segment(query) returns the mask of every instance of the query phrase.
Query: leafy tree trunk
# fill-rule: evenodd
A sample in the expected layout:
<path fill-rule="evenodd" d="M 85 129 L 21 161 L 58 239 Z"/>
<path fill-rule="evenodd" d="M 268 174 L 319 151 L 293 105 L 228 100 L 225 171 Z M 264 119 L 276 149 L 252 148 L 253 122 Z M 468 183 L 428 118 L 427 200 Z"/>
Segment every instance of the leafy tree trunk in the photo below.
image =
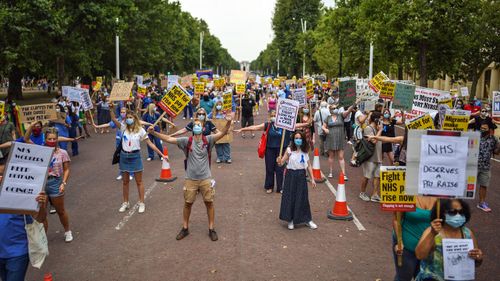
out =
<path fill-rule="evenodd" d="M 65 83 L 65 78 L 64 61 L 64 57 L 65 56 L 61 55 L 56 58 L 57 67 L 57 81 L 58 89 L 62 91 L 62 87 Z"/>
<path fill-rule="evenodd" d="M 13 99 L 21 100 L 23 99 L 22 92 L 22 73 L 20 69 L 16 66 L 13 66 L 10 71 L 8 76 L 9 80 L 8 95 L 9 100 L 15 100 Z"/>
<path fill-rule="evenodd" d="M 426 41 L 422 41 L 420 42 L 419 51 L 419 66 L 420 82 L 420 86 L 424 87 L 428 87 L 427 60 L 426 62 L 427 56 L 427 43 Z"/>

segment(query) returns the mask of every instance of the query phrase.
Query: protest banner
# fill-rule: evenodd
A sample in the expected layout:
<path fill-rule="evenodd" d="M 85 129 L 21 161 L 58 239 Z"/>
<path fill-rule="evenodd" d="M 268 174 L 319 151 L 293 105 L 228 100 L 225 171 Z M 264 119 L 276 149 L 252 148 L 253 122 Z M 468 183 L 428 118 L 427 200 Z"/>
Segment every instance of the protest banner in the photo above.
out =
<path fill-rule="evenodd" d="M 438 109 L 438 105 L 440 100 L 444 99 L 450 96 L 449 92 L 433 89 L 420 87 L 416 87 L 412 108 L 408 115 L 412 117 L 419 116 L 425 113 L 436 113 Z"/>
<path fill-rule="evenodd" d="M 230 77 L 230 83 L 238 84 L 239 83 L 245 83 L 247 78 L 247 74 L 245 71 L 235 70 L 231 70 Z"/>
<path fill-rule="evenodd" d="M 86 111 L 93 109 L 93 105 L 92 101 L 90 97 L 89 90 L 87 89 L 84 90 L 86 91 L 82 91 L 81 94 L 81 104 L 82 108 Z"/>
<path fill-rule="evenodd" d="M 408 84 L 396 82 L 393 101 L 392 106 L 394 109 L 398 109 L 404 111 L 411 111 L 413 104 L 414 97 L 416 88 L 416 87 L 417 86 Z"/>
<path fill-rule="evenodd" d="M 149 73 L 145 73 L 142 75 L 143 79 L 143 80 L 141 84 L 145 85 L 146 86 L 150 86 L 150 85 L 152 82 L 152 78 L 150 74 Z"/>
<path fill-rule="evenodd" d="M 495 117 L 500 117 L 500 91 L 493 91 L 492 94 L 492 116 Z"/>
<path fill-rule="evenodd" d="M 368 82 L 368 86 L 374 91 L 378 93 L 379 93 L 383 86 L 383 82 L 389 80 L 388 76 L 383 72 L 381 71 L 376 75 Z"/>
<path fill-rule="evenodd" d="M 435 129 L 434 124 L 434 122 L 430 114 L 427 113 L 408 121 L 406 125 L 406 127 L 410 130 L 429 130 L 429 129 L 433 130 Z"/>
<path fill-rule="evenodd" d="M 234 126 L 235 125 L 231 124 L 230 128 L 227 134 L 217 141 L 216 144 L 231 143 L 233 140 L 233 130 Z M 223 128 L 226 126 L 227 120 L 223 119 L 211 119 L 211 120 L 216 127 L 217 128 Z"/>
<path fill-rule="evenodd" d="M 178 75 L 168 75 L 167 78 L 167 86 L 166 84 L 167 89 L 169 89 L 174 86 L 174 85 L 179 83 L 179 79 L 180 79 Z M 162 87 L 164 87 L 163 85 Z"/>
<path fill-rule="evenodd" d="M 412 195 L 406 195 L 405 190 L 405 176 L 406 168 L 397 166 L 382 166 L 380 169 L 380 188 L 381 206 L 381 210 L 386 211 L 394 211 L 411 212 L 416 210 L 416 196 Z"/>
<path fill-rule="evenodd" d="M 222 95 L 223 101 L 223 110 L 225 111 L 232 110 L 232 92 L 227 92 Z"/>
<path fill-rule="evenodd" d="M 122 82 L 120 83 L 115 83 L 113 86 L 111 93 L 109 97 L 109 101 L 125 101 L 130 99 L 130 94 L 132 90 L 132 88 L 134 84 L 133 82 Z"/>
<path fill-rule="evenodd" d="M 467 131 L 471 112 L 467 110 L 451 109 L 447 109 L 444 118 L 442 125 L 442 130 L 461 131 Z"/>
<path fill-rule="evenodd" d="M 367 79 L 356 79 L 356 94 L 358 95 L 366 91 L 368 91 L 369 87 L 368 84 L 369 80 Z"/>
<path fill-rule="evenodd" d="M 0 119 L 4 117 L 5 113 L 5 103 L 4 101 L 0 101 Z"/>
<path fill-rule="evenodd" d="M 73 102 L 81 102 L 81 92 L 87 90 L 82 88 L 76 87 L 66 86 L 62 86 L 62 96 L 66 97 L 67 100 Z"/>
<path fill-rule="evenodd" d="M 473 239 L 458 239 L 446 238 L 442 240 L 443 258 L 444 280 L 475 280 L 475 260 L 468 256 L 470 250 L 474 249 Z"/>
<path fill-rule="evenodd" d="M 408 147 L 413 148 L 407 150 L 406 183 L 406 193 L 410 195 L 426 195 L 440 197 L 451 197 L 458 198 L 473 199 L 475 195 L 477 176 L 477 170 L 480 136 L 479 132 L 437 131 L 410 130 L 408 133 Z"/>
<path fill-rule="evenodd" d="M 246 93 L 245 92 L 245 84 L 243 83 L 239 83 L 237 84 L 236 85 L 236 93 L 241 95 L 242 94 Z"/>
<path fill-rule="evenodd" d="M 205 90 L 205 83 L 203 82 L 197 82 L 194 84 L 195 88 L 195 94 L 201 95 L 204 94 Z"/>
<path fill-rule="evenodd" d="M 344 81 L 341 81 L 339 87 L 339 104 L 341 107 L 346 106 L 350 106 L 355 103 L 356 99 L 356 80 L 348 80 Z"/>
<path fill-rule="evenodd" d="M 379 98 L 381 98 L 387 100 L 391 100 L 391 102 L 394 98 L 395 92 L 395 83 L 391 81 L 385 81 L 382 83 L 382 87 L 379 94 Z"/>
<path fill-rule="evenodd" d="M 192 81 L 193 80 L 191 75 L 187 75 L 182 77 L 181 76 L 181 80 L 180 85 L 185 88 L 190 87 L 192 87 L 193 86 Z"/>
<path fill-rule="evenodd" d="M 460 89 L 460 93 L 462 97 L 468 97 L 469 95 L 468 87 L 461 87 Z"/>
<path fill-rule="evenodd" d="M 44 190 L 49 166 L 54 149 L 46 146 L 42 146 L 18 142 L 13 142 L 8 158 L 0 190 L 0 213 L 14 213 L 27 214 L 37 212 L 39 207 L 35 199 L 40 192 Z"/>
<path fill-rule="evenodd" d="M 188 104 L 192 97 L 188 92 L 179 85 L 176 84 L 166 93 L 158 104 L 164 111 L 168 115 L 173 118 L 177 116 L 184 108 Z"/>
<path fill-rule="evenodd" d="M 31 123 L 37 121 L 57 120 L 56 103 L 46 103 L 44 104 L 28 105 L 24 106 L 20 106 L 20 114 L 22 123 Z"/>
<path fill-rule="evenodd" d="M 211 69 L 206 69 L 204 70 L 196 70 L 196 76 L 202 81 L 203 78 L 205 81 L 206 82 L 213 79 L 213 70 Z"/>
<path fill-rule="evenodd" d="M 299 106 L 302 107 L 308 106 L 307 105 L 306 89 L 304 88 L 293 89 L 293 99 L 299 102 Z"/>
<path fill-rule="evenodd" d="M 307 97 L 308 99 L 312 99 L 314 95 L 314 92 L 313 83 L 312 79 L 307 79 L 306 86 L 306 91 Z"/>

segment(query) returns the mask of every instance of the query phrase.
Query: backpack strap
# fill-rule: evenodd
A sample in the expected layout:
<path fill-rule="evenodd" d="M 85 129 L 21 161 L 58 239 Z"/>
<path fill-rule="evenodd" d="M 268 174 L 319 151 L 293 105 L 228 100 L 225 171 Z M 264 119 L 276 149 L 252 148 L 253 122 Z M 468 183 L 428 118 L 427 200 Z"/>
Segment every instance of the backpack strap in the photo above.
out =
<path fill-rule="evenodd" d="M 189 155 L 189 154 L 192 150 L 193 135 L 188 138 L 188 140 L 185 151 L 185 155 L 184 166 L 185 170 L 187 170 L 187 163 Z"/>
<path fill-rule="evenodd" d="M 210 168 L 211 166 L 211 151 L 210 146 L 208 140 L 205 135 L 202 135 L 203 146 L 206 147 L 208 155 L 209 165 Z"/>

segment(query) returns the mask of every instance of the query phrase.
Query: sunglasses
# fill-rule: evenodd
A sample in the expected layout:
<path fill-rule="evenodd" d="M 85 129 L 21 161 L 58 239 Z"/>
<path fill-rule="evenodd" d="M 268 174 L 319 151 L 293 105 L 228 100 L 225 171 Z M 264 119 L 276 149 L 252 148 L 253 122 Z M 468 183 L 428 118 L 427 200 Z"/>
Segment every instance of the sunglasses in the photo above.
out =
<path fill-rule="evenodd" d="M 485 110 L 481 110 L 481 113 L 487 113 L 487 111 Z"/>
<path fill-rule="evenodd" d="M 463 215 L 464 213 L 463 209 L 458 210 L 456 209 L 450 209 L 452 210 L 448 210 L 447 213 L 450 215 L 455 215 L 459 214 Z"/>

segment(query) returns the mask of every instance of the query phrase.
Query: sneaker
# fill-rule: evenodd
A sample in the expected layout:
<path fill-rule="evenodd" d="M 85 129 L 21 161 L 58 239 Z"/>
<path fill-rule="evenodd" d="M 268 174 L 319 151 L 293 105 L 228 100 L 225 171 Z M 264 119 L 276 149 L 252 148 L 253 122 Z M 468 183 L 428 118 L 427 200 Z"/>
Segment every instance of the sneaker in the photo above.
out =
<path fill-rule="evenodd" d="M 245 134 L 242 134 L 242 138 L 245 139 Z"/>
<path fill-rule="evenodd" d="M 65 241 L 67 243 L 72 242 L 73 240 L 72 232 L 70 231 L 68 231 L 64 233 Z"/>
<path fill-rule="evenodd" d="M 153 158 L 149 157 L 145 160 L 150 161 L 152 161 L 152 159 Z"/>
<path fill-rule="evenodd" d="M 333 178 L 333 174 L 331 173 L 329 173 L 328 176 L 328 178 Z"/>
<path fill-rule="evenodd" d="M 371 197 L 371 201 L 374 202 L 380 202 L 381 201 L 379 195 L 374 195 L 372 196 Z"/>
<path fill-rule="evenodd" d="M 121 205 L 120 209 L 119 207 L 119 212 L 122 213 L 126 211 L 126 210 L 130 208 L 130 206 L 129 202 L 123 202 Z"/>
<path fill-rule="evenodd" d="M 369 202 L 370 201 L 370 197 L 365 194 L 367 193 L 362 192 L 359 194 L 359 198 L 366 202 Z"/>
<path fill-rule="evenodd" d="M 489 208 L 488 204 L 486 202 L 482 202 L 478 204 L 477 207 L 479 209 L 480 209 L 485 212 L 490 212 L 492 211 L 491 208 Z"/>
<path fill-rule="evenodd" d="M 317 229 L 318 226 L 311 220 L 311 222 L 310 220 L 307 224 L 306 222 L 306 226 L 310 227 L 308 228 L 315 230 L 313 229 Z"/>
<path fill-rule="evenodd" d="M 56 212 L 55 208 L 52 206 L 51 205 L 49 212 L 51 214 L 55 214 Z"/>
<path fill-rule="evenodd" d="M 122 175 L 121 174 L 115 178 L 117 179 L 115 180 L 119 180 L 118 181 L 122 180 Z"/>
<path fill-rule="evenodd" d="M 138 213 L 144 213 L 145 211 L 145 203 L 142 202 L 138 204 Z"/>
<path fill-rule="evenodd" d="M 291 222 L 288 222 L 288 228 L 289 230 L 293 230 L 294 229 L 294 225 L 292 220 Z"/>
<path fill-rule="evenodd" d="M 269 194 L 270 194 L 274 191 L 271 189 L 266 189 L 266 193 Z"/>
<path fill-rule="evenodd" d="M 183 117 L 183 120 L 187 119 L 185 118 L 187 117 Z"/>
<path fill-rule="evenodd" d="M 160 157 L 160 161 L 163 161 L 165 159 L 162 157 Z"/>
<path fill-rule="evenodd" d="M 187 236 L 189 235 L 189 230 L 186 228 L 182 228 L 181 230 L 176 237 L 176 240 L 181 240 Z"/>
<path fill-rule="evenodd" d="M 216 163 L 221 163 L 221 160 L 220 159 L 216 159 Z"/>
<path fill-rule="evenodd" d="M 209 229 L 209 236 L 212 241 L 216 241 L 218 240 L 218 236 L 215 230 L 213 229 Z"/>
<path fill-rule="evenodd" d="M 251 138 L 254 138 L 255 136 L 256 135 L 252 133 L 251 136 Z"/>
<path fill-rule="evenodd" d="M 129 178 L 130 181 L 133 180 L 133 176 L 130 175 Z"/>
<path fill-rule="evenodd" d="M 356 160 L 351 160 L 350 163 L 351 166 L 356 167 L 358 166 Z"/>
<path fill-rule="evenodd" d="M 226 162 L 226 163 L 231 164 L 232 162 L 231 158 L 230 160 L 229 158 Z"/>
<path fill-rule="evenodd" d="M 347 144 L 352 145 L 353 143 L 349 140 L 347 143 Z"/>
<path fill-rule="evenodd" d="M 349 180 L 347 176 L 345 174 L 344 176 L 344 181 L 348 181 Z"/>

